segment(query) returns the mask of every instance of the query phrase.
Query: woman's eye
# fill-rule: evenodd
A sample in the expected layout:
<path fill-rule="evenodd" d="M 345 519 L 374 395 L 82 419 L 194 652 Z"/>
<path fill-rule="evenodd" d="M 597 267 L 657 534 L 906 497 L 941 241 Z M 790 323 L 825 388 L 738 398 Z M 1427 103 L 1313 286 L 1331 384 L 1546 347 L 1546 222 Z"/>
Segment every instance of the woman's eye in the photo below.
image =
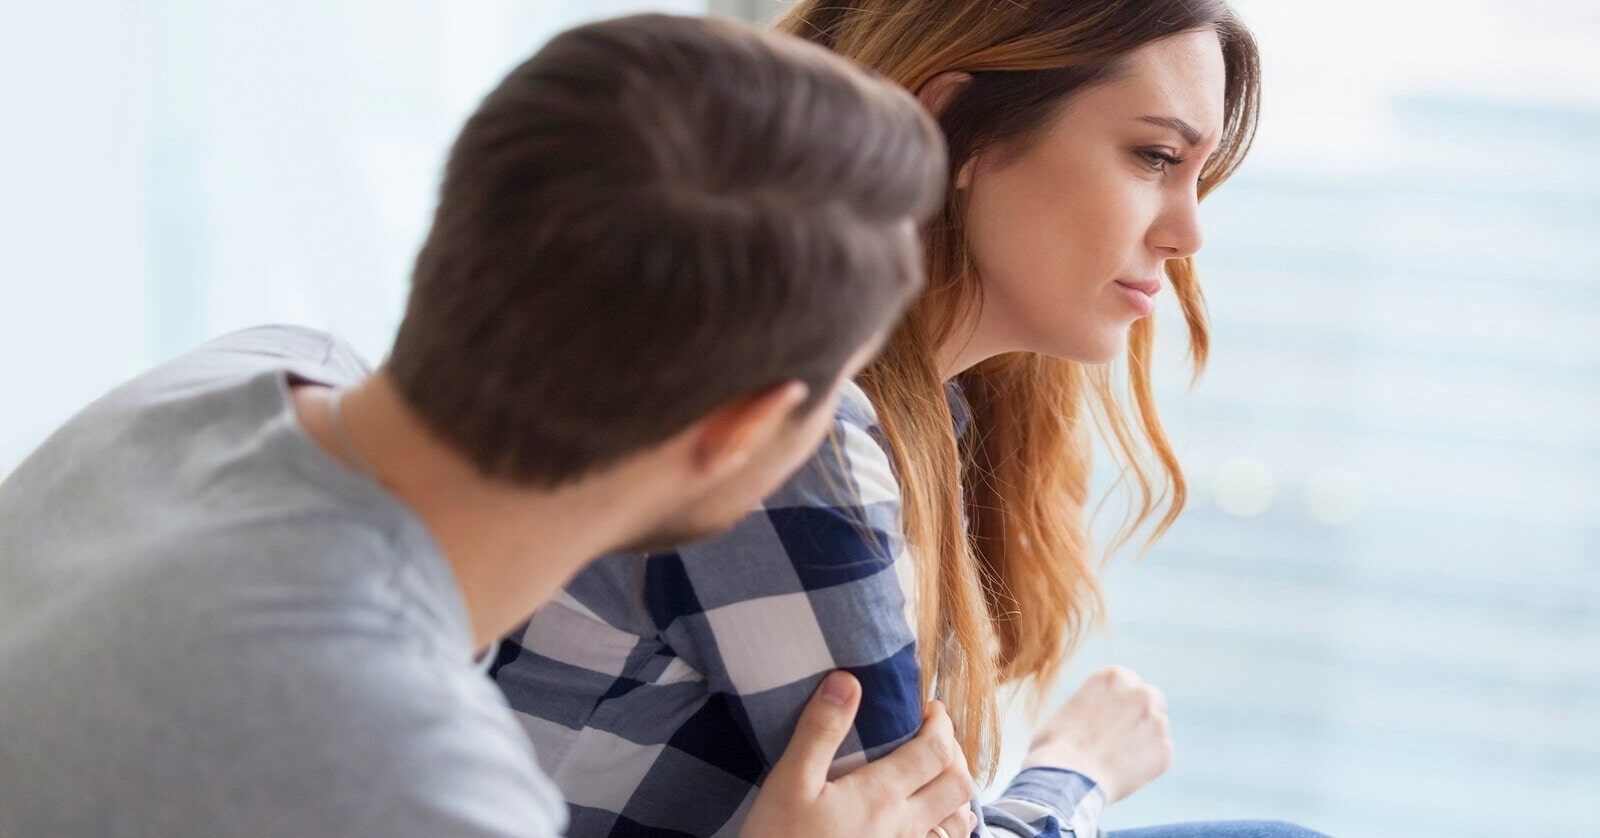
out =
<path fill-rule="evenodd" d="M 1157 173 L 1164 173 L 1169 166 L 1176 166 L 1182 164 L 1183 160 L 1165 151 L 1154 149 L 1143 149 L 1138 151 L 1138 154 L 1148 168 Z"/>

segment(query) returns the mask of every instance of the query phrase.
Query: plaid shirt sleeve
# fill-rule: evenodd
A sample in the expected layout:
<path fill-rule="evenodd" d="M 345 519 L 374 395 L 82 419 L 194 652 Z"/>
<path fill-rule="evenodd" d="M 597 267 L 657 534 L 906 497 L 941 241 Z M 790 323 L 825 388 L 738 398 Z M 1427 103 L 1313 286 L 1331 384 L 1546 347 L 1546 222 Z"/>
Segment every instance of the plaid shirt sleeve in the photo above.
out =
<path fill-rule="evenodd" d="M 855 725 L 834 763 L 836 776 L 888 753 L 917 733 L 923 707 L 915 645 L 912 566 L 900 525 L 898 487 L 870 405 L 859 389 L 848 384 L 831 439 L 765 506 L 723 536 L 639 562 L 610 559 L 583 575 L 501 652 L 495 676 L 520 714 L 545 765 L 572 803 L 571 835 L 734 835 L 760 782 L 788 743 L 802 708 L 827 672 L 842 668 L 859 678 L 864 694 Z M 975 834 L 1007 838 L 1093 836 L 1105 794 L 1093 783 L 1072 772 L 1035 768 L 1021 773 L 995 802 L 979 808 L 983 824 Z"/>

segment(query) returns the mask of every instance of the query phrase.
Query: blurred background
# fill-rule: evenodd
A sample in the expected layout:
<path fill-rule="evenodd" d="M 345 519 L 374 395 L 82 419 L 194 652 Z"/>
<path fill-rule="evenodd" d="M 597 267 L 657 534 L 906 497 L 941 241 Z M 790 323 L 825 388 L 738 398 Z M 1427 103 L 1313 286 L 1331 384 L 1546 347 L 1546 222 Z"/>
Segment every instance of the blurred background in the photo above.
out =
<path fill-rule="evenodd" d="M 1107 813 L 1107 827 L 1203 817 L 1285 817 L 1347 836 L 1600 836 L 1600 261 L 1600 4 L 1589 0 L 1344 0 L 1235 0 L 1262 42 L 1266 74 L 1265 120 L 1251 162 L 1207 203 L 1208 244 L 1200 259 L 1215 328 L 1211 369 L 1190 391 L 1177 329 L 1164 333 L 1163 406 L 1195 489 L 1183 519 L 1140 563 L 1120 554 L 1108 565 L 1109 631 L 1087 642 L 1059 688 L 1063 696 L 1091 669 L 1114 661 L 1132 667 L 1168 692 L 1179 756 L 1171 773 Z M 205 339 L 242 326 L 281 320 L 337 331 L 377 362 L 398 322 L 411 260 L 426 227 L 444 154 L 458 125 L 499 77 L 557 30 L 584 20 L 646 9 L 770 19 L 782 6 L 769 0 L 379 2 L 375 0 L 172 0 L 6 3 L 0 33 L 0 243 L 0 476 L 82 404 L 124 378 Z M 1008 725 L 1006 762 L 1019 761 L 1028 735 L 1020 713 Z"/>

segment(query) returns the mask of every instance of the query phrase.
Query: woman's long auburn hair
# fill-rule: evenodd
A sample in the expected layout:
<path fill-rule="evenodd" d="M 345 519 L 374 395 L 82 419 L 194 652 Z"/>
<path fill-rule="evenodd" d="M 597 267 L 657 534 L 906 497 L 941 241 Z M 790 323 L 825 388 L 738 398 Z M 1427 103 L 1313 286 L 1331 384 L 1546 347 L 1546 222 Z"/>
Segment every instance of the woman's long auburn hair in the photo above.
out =
<path fill-rule="evenodd" d="M 958 441 L 936 350 L 968 326 L 981 301 L 981 285 L 970 254 L 962 194 L 952 187 L 955 173 L 980 152 L 1010 153 L 1025 147 L 1075 91 L 1113 69 L 1129 52 L 1164 37 L 1207 28 L 1219 33 L 1226 67 L 1224 131 L 1219 150 L 1201 173 L 1202 198 L 1237 169 L 1252 142 L 1259 108 L 1259 61 L 1254 39 L 1223 0 L 850 0 L 801 0 L 774 25 L 783 31 L 821 43 L 915 91 L 941 72 L 962 71 L 973 77 L 938 116 L 950 145 L 950 197 L 925 232 L 929 284 L 878 358 L 860 376 L 891 446 L 902 496 L 902 523 L 920 569 L 916 608 L 924 695 L 936 693 L 947 703 L 974 776 L 991 777 L 999 745 L 998 692 L 1002 685 L 1022 681 L 1043 695 L 1087 628 L 1099 624 L 1104 609 L 1086 517 L 1093 430 L 1099 428 L 1123 468 L 1122 481 L 1133 493 L 1131 512 L 1112 548 L 1126 544 L 1145 523 L 1155 518 L 1147 546 L 1171 527 L 1187 497 L 1180 466 L 1157 416 L 1149 372 L 1155 332 L 1151 318 L 1140 320 L 1130 329 L 1125 391 L 1111 368 L 1027 353 L 1009 353 L 979 364 L 959 377 L 973 415 L 967 433 Z M 1186 319 L 1195 377 L 1204 368 L 1209 346 L 1204 300 L 1191 258 L 1168 260 L 1166 271 Z"/>

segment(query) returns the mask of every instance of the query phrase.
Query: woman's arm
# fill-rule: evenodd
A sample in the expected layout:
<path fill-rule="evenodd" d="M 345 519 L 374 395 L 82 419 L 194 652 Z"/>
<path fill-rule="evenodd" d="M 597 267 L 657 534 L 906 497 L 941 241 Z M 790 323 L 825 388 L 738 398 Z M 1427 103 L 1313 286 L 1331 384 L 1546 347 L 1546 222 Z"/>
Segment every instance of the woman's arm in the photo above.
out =
<path fill-rule="evenodd" d="M 705 675 L 709 687 L 732 705 L 734 717 L 769 769 L 788 742 L 805 701 L 826 673 L 836 668 L 851 672 L 862 683 L 862 702 L 854 728 L 833 762 L 835 776 L 886 755 L 918 732 L 923 708 L 912 614 L 908 607 L 914 571 L 899 521 L 899 495 L 887 452 L 875 437 L 867 414 L 854 415 L 846 408 L 823 450 L 774 497 L 727 536 L 653 560 L 647 572 L 646 600 L 665 640 Z M 1094 835 L 1104 793 L 1079 774 L 1052 768 L 1035 768 L 1021 774 L 1000 800 L 984 809 L 980 834 L 1025 836 Z"/>
<path fill-rule="evenodd" d="M 828 780 L 831 761 L 850 730 L 860 695 L 859 684 L 846 673 L 832 673 L 802 713 L 794 737 L 784 755 L 775 763 L 740 830 L 741 838 L 774 838 L 797 835 L 819 838 L 828 836 L 891 835 L 923 836 L 938 828 L 951 835 L 961 835 L 972 828 L 976 818 L 964 807 L 974 789 L 943 706 L 931 702 L 922 731 L 915 738 L 884 759 L 838 779 Z"/>
<path fill-rule="evenodd" d="M 998 838 L 1054 838 L 1058 836 L 1075 836 L 1079 838 L 1093 838 L 1098 835 L 1098 822 L 1106 801 L 1104 791 L 1090 779 L 1074 771 L 1050 767 L 1031 767 L 1022 771 L 1013 779 L 999 799 L 983 808 L 984 834 Z"/>
<path fill-rule="evenodd" d="M 839 668 L 852 673 L 862 684 L 862 707 L 835 767 L 836 773 L 885 754 L 917 732 L 923 718 L 920 674 L 900 576 L 907 562 L 898 523 L 898 498 L 884 452 L 859 425 L 840 419 L 829 442 L 780 491 L 726 535 L 651 559 L 646 571 L 645 600 L 664 640 L 705 676 L 709 689 L 727 700 L 768 768 L 787 745 L 802 706 L 826 673 Z"/>

